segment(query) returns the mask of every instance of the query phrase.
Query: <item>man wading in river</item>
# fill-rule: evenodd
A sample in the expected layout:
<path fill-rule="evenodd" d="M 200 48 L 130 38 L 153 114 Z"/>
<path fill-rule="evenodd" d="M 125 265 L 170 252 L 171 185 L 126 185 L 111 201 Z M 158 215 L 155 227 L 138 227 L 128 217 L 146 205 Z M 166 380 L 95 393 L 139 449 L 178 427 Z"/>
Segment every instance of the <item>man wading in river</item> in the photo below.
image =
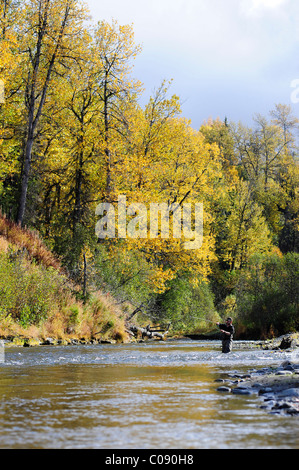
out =
<path fill-rule="evenodd" d="M 235 330 L 234 326 L 232 324 L 232 318 L 228 317 L 225 324 L 221 324 L 218 322 L 216 323 L 222 333 L 222 353 L 229 353 L 232 351 L 233 337 Z"/>

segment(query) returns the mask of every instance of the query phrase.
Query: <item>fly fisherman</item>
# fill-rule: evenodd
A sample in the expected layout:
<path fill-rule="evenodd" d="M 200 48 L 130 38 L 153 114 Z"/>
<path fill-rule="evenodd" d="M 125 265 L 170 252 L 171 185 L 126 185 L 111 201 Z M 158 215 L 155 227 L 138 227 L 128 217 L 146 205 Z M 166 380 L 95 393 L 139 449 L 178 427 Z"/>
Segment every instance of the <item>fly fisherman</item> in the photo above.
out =
<path fill-rule="evenodd" d="M 232 351 L 233 337 L 235 330 L 234 326 L 232 324 L 232 318 L 228 317 L 225 324 L 221 324 L 218 322 L 216 323 L 218 326 L 222 334 L 222 353 L 229 353 Z"/>

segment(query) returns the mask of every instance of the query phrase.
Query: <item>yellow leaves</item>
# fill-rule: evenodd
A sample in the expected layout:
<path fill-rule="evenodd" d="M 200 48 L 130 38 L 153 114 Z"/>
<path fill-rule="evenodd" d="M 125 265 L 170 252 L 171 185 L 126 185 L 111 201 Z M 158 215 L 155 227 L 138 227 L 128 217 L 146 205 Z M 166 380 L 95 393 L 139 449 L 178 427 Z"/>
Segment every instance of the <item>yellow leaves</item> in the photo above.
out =
<path fill-rule="evenodd" d="M 157 266 L 159 267 L 154 267 L 151 278 L 150 277 L 149 281 L 154 293 L 161 293 L 165 292 L 167 282 L 168 282 L 175 278 L 175 275 L 170 268 L 165 270 L 161 267 Z"/>
<path fill-rule="evenodd" d="M 127 149 L 124 141 L 116 153 L 118 160 L 118 166 L 114 166 L 114 194 L 125 194 L 129 203 L 143 203 L 149 212 L 150 203 L 179 203 L 181 207 L 185 204 L 204 203 L 204 237 L 202 247 L 196 250 L 186 250 L 184 244 L 187 240 L 182 235 L 180 239 L 174 238 L 171 229 L 169 238 L 163 240 L 160 231 L 157 237 L 151 238 L 148 224 L 147 238 L 125 239 L 127 250 L 142 252 L 154 273 L 151 281 L 156 292 L 162 293 L 167 287 L 167 283 L 177 276 L 179 272 L 188 272 L 195 284 L 197 279 L 206 279 L 210 271 L 211 262 L 215 259 L 215 241 L 211 229 L 213 218 L 210 211 L 211 202 L 215 194 L 215 187 L 221 176 L 221 164 L 219 160 L 219 149 L 217 145 L 206 143 L 203 134 L 191 128 L 190 122 L 175 116 L 179 99 L 175 96 L 170 99 L 166 97 L 165 83 L 163 84 L 157 95 L 152 98 L 143 113 L 140 108 L 130 109 L 130 138 L 127 142 Z"/>
<path fill-rule="evenodd" d="M 98 55 L 99 64 L 102 69 L 109 73 L 110 78 L 115 77 L 117 71 L 117 80 L 121 83 L 124 79 L 131 69 L 130 60 L 135 58 L 142 48 L 134 43 L 134 36 L 133 27 L 130 25 L 119 25 L 116 20 L 112 20 L 111 24 L 104 21 L 99 21 L 95 31 L 95 43 Z"/>
<path fill-rule="evenodd" d="M 1 39 L 0 44 L 0 77 L 6 85 L 8 81 L 9 83 L 9 79 L 20 61 L 21 61 L 21 57 L 15 54 L 18 43 L 16 36 L 12 31 L 7 31 L 5 37 L 6 38 Z"/>
<path fill-rule="evenodd" d="M 254 253 L 267 253 L 271 251 L 272 247 L 270 232 L 261 207 L 251 199 L 251 190 L 249 184 L 240 180 L 238 186 L 230 193 L 230 204 L 227 208 L 228 214 L 226 221 L 226 238 L 222 241 L 221 246 L 223 250 L 223 259 L 229 263 L 231 269 L 238 269 L 243 267 Z"/>
<path fill-rule="evenodd" d="M 88 262 L 92 262 L 94 256 L 89 246 L 88 245 L 84 245 L 82 248 L 80 255 L 80 261 L 82 265 L 83 265 L 86 260 L 87 264 Z"/>
<path fill-rule="evenodd" d="M 201 249 L 187 250 L 184 243 L 189 240 L 185 234 L 176 239 L 171 232 L 168 239 L 161 238 L 161 230 L 156 238 L 122 240 L 123 254 L 138 252 L 150 270 L 149 282 L 155 292 L 164 292 L 169 282 L 181 272 L 187 272 L 194 281 L 208 276 L 211 263 L 215 256 L 212 209 L 213 197 L 221 198 L 222 187 L 219 183 L 221 171 L 220 150 L 217 144 L 207 141 L 202 132 L 192 129 L 190 121 L 180 118 L 180 100 L 178 96 L 169 94 L 170 82 L 163 81 L 144 109 L 139 106 L 137 99 L 142 84 L 130 76 L 131 67 L 134 59 L 141 49 L 134 41 L 134 33 L 131 25 L 119 25 L 114 19 L 111 24 L 104 21 L 98 23 L 93 31 L 86 29 L 83 21 L 85 13 L 74 0 L 53 0 L 49 2 L 33 0 L 24 9 L 26 29 L 22 42 L 23 50 L 27 50 L 27 57 L 20 67 L 20 76 L 28 91 L 32 81 L 40 22 L 40 17 L 47 19 L 40 54 L 40 68 L 34 78 L 36 104 L 39 104 L 52 57 L 57 48 L 56 60 L 40 120 L 40 132 L 34 148 L 35 156 L 34 162 L 43 178 L 43 193 L 41 197 L 47 201 L 47 216 L 56 222 L 64 217 L 69 221 L 75 218 L 86 228 L 92 226 L 92 212 L 97 201 L 102 201 L 108 193 L 108 175 L 110 179 L 109 200 L 116 200 L 118 195 L 125 194 L 129 203 L 142 203 L 148 208 L 151 203 L 186 204 L 194 205 L 202 202 L 204 206 L 204 237 Z M 7 35 L 10 46 L 3 49 L 2 62 L 11 63 L 10 51 L 21 46 Z M 59 37 L 63 16 L 69 6 L 70 14 L 60 43 Z M 81 252 L 87 252 L 87 248 L 83 242 Z M 110 243 L 117 245 L 119 240 Z M 195 225 L 192 218 L 191 227 Z"/>

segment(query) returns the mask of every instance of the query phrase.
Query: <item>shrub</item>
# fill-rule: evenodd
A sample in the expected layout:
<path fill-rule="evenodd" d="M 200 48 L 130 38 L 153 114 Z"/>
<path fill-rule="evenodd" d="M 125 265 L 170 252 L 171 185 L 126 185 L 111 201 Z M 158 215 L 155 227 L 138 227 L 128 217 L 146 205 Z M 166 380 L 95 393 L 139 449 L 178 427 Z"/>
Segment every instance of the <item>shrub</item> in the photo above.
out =
<path fill-rule="evenodd" d="M 52 268 L 46 268 L 31 262 L 23 254 L 19 254 L 15 252 L 5 253 L 1 252 L 0 257 L 0 318 L 10 317 L 18 322 L 25 328 L 31 325 L 37 325 L 44 321 L 52 310 L 54 305 L 57 305 L 58 299 L 62 297 L 61 294 L 65 280 L 59 273 Z"/>
<path fill-rule="evenodd" d="M 284 334 L 299 328 L 299 254 L 293 253 L 289 253 L 284 256 L 280 256 L 276 254 L 269 256 L 258 255 L 252 258 L 248 266 L 242 273 L 240 277 L 236 292 L 237 298 L 237 307 L 239 319 L 251 330 L 262 336 L 266 337 L 272 333 L 279 334 Z"/>
<path fill-rule="evenodd" d="M 156 314 L 156 319 L 153 315 L 154 320 L 166 323 L 171 322 L 172 331 L 179 332 L 195 332 L 202 329 L 203 323 L 206 318 L 210 320 L 215 319 L 216 323 L 218 316 L 214 307 L 213 295 L 209 285 L 204 282 L 200 282 L 197 286 L 192 284 L 188 278 L 183 276 L 174 280 L 169 283 L 169 289 L 163 294 L 157 295 L 155 308 Z"/>

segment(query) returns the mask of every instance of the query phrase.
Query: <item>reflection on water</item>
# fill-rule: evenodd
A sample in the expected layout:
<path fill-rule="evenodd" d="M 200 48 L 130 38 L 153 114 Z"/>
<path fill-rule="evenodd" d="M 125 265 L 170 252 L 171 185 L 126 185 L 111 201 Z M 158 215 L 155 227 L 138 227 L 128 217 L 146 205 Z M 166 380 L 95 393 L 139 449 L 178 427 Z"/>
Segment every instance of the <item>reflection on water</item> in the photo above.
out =
<path fill-rule="evenodd" d="M 285 359 L 285 355 L 280 352 L 238 349 L 237 343 L 232 354 L 223 356 L 220 352 L 220 344 L 216 342 L 182 342 L 150 343 L 114 346 L 110 345 L 54 347 L 43 347 L 28 349 L 6 349 L 5 363 L 0 365 L 0 448 L 101 448 L 110 449 L 147 448 L 174 449 L 261 448 L 298 448 L 298 418 L 270 415 L 259 408 L 260 402 L 257 396 L 223 395 L 216 391 L 215 379 L 224 372 L 247 372 L 248 368 L 258 368 L 268 365 L 278 365 Z"/>

